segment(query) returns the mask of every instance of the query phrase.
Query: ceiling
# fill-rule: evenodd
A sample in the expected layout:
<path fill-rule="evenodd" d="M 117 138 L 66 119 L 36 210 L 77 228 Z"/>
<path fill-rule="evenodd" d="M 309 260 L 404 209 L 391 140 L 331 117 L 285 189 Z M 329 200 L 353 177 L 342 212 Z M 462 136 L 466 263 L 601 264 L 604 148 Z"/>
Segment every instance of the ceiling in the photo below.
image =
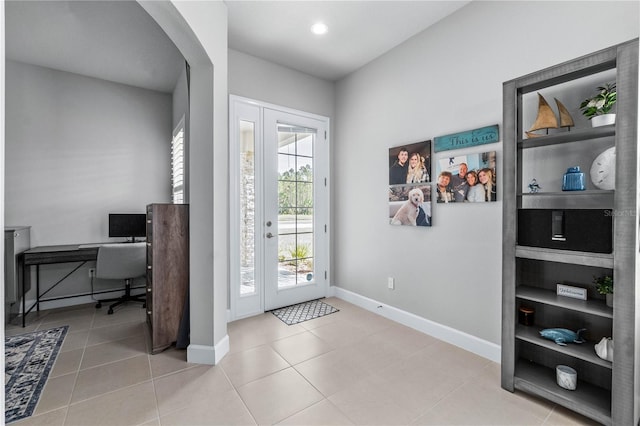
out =
<path fill-rule="evenodd" d="M 321 78 L 332 81 L 342 78 L 465 5 L 470 1 L 251 1 L 227 0 L 228 14 L 228 42 L 230 48 Z M 164 92 L 172 92 L 184 64 L 181 54 L 151 17 L 134 1 L 5 1 L 5 51 L 8 59 Z M 310 25 L 321 20 L 329 26 L 329 32 L 322 37 L 310 33 Z"/>
<path fill-rule="evenodd" d="M 8 59 L 159 91 L 172 92 L 185 61 L 177 49 L 157 24 L 136 2 L 128 1 L 5 1 L 5 52 Z"/>
<path fill-rule="evenodd" d="M 469 1 L 250 1 L 228 0 L 228 47 L 331 81 L 335 81 L 354 71 L 469 3 Z M 310 26 L 320 20 L 329 26 L 329 32 L 322 36 L 311 34 Z"/>

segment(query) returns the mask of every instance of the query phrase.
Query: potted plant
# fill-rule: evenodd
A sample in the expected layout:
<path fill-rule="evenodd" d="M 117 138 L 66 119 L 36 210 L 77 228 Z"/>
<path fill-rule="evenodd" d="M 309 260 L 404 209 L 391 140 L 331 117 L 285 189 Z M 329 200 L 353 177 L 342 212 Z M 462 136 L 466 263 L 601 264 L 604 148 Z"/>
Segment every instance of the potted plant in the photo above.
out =
<path fill-rule="evenodd" d="M 598 92 L 595 96 L 585 100 L 579 105 L 582 112 L 591 122 L 593 127 L 596 127 L 615 123 L 615 113 L 610 113 L 617 100 L 616 83 L 608 83 L 603 86 L 597 88 Z"/>
<path fill-rule="evenodd" d="M 596 291 L 600 294 L 606 295 L 606 302 L 607 306 L 613 307 L 613 286 L 614 282 L 612 276 L 606 275 L 598 278 L 594 277 L 594 282 L 596 285 Z"/>

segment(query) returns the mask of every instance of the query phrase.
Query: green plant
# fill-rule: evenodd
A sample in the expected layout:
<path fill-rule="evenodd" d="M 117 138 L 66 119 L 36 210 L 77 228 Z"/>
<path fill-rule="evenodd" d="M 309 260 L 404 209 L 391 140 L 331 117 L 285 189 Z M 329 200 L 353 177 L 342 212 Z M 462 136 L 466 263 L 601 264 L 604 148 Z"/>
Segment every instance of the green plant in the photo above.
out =
<path fill-rule="evenodd" d="M 308 257 L 309 249 L 310 249 L 309 245 L 305 244 L 299 244 L 294 247 L 296 248 L 291 248 L 289 249 L 289 253 L 293 259 L 300 259 Z"/>
<path fill-rule="evenodd" d="M 598 293 L 604 295 L 609 294 L 613 294 L 613 288 L 614 282 L 611 276 L 606 275 L 601 277 L 594 277 L 594 282 L 596 285 L 596 289 Z"/>
<path fill-rule="evenodd" d="M 585 100 L 580 104 L 580 108 L 583 114 L 590 119 L 596 116 L 606 114 L 610 112 L 617 100 L 616 83 L 609 83 L 597 88 L 598 94 L 590 98 Z"/>

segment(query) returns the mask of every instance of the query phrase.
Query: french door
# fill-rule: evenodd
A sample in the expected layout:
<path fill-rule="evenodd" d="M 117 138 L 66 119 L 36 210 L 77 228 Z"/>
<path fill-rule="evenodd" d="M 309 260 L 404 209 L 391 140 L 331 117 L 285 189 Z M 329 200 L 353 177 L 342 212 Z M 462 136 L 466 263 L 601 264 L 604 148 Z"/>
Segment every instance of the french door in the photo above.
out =
<path fill-rule="evenodd" d="M 328 168 L 329 151 L 327 118 L 231 96 L 230 114 L 232 230 L 230 239 L 232 248 L 230 297 L 232 319 L 242 318 L 269 310 L 326 296 L 328 286 L 328 221 L 329 217 Z"/>

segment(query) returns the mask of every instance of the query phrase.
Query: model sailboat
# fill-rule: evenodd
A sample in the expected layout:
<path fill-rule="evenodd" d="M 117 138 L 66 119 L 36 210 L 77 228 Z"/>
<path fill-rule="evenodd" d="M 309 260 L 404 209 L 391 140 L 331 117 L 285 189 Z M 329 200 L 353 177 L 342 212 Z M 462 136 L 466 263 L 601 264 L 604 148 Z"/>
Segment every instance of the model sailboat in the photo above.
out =
<path fill-rule="evenodd" d="M 543 96 L 538 93 L 539 106 L 538 107 L 538 114 L 535 121 L 529 130 L 525 132 L 528 138 L 540 137 L 545 135 L 533 133 L 538 130 L 546 130 L 546 134 L 548 134 L 548 129 L 553 128 L 565 127 L 569 130 L 574 126 L 574 122 L 570 114 L 567 109 L 558 99 L 554 98 L 559 112 L 560 121 L 559 125 L 555 114 Z"/>

